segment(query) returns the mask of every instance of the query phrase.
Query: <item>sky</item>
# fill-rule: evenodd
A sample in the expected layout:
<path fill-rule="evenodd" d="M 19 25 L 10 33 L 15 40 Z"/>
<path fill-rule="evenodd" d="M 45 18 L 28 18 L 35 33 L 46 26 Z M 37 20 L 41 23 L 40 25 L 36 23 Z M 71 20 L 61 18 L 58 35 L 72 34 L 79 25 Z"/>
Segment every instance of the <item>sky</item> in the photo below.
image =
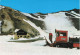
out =
<path fill-rule="evenodd" d="M 49 13 L 61 11 L 65 11 L 69 10 L 74 9 L 74 8 L 79 9 L 79 0 L 0 0 L 0 5 L 7 6 L 20 11 L 22 12 L 29 13 L 35 13 L 39 12 L 44 13 Z"/>

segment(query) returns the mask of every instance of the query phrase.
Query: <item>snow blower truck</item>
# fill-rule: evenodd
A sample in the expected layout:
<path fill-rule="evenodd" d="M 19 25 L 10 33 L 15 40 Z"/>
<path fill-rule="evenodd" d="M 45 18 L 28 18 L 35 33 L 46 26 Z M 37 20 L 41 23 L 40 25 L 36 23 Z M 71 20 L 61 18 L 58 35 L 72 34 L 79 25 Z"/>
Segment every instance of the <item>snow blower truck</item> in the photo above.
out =
<path fill-rule="evenodd" d="M 46 45 L 52 46 L 51 47 L 62 47 L 62 48 L 77 48 L 77 49 L 80 49 L 80 38 L 78 38 L 76 37 L 76 38 L 70 38 L 70 37 L 68 37 L 68 31 L 63 31 L 63 30 L 55 30 L 55 33 L 56 33 L 56 37 L 54 42 L 52 42 L 52 37 L 53 36 L 52 33 L 49 33 L 49 40 L 51 41 L 49 43 L 47 39 L 45 39 L 46 40 Z M 51 42 L 51 43 L 50 43 Z"/>

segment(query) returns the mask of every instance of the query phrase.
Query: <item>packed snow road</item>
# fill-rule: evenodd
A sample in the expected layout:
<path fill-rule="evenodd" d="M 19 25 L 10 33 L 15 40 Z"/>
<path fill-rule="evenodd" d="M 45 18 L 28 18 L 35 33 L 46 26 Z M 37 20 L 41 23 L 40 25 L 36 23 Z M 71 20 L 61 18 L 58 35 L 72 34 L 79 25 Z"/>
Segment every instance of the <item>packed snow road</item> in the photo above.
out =
<path fill-rule="evenodd" d="M 25 43 L 21 43 L 11 42 L 7 42 L 8 39 L 9 41 L 10 36 L 0 36 L 0 55 L 80 55 L 80 50 L 79 50 L 75 48 L 71 49 L 67 48 L 59 48 L 46 46 L 42 46 L 45 44 L 45 41 L 43 40 L 33 42 Z"/>

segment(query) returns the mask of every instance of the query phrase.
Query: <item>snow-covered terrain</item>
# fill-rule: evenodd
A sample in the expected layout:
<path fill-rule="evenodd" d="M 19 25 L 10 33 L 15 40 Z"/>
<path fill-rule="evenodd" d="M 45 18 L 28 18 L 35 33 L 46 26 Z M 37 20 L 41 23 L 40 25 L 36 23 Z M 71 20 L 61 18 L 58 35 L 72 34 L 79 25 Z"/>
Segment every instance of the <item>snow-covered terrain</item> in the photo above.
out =
<path fill-rule="evenodd" d="M 42 40 L 39 41 L 26 43 L 22 43 L 10 42 L 6 42 L 12 37 L 14 36 L 9 35 L 7 36 L 0 36 L 0 55 L 80 55 L 80 50 L 79 50 L 75 48 L 71 49 L 67 48 L 58 48 L 54 47 L 42 46 L 46 43 L 45 42 L 44 40 L 40 41 Z"/>

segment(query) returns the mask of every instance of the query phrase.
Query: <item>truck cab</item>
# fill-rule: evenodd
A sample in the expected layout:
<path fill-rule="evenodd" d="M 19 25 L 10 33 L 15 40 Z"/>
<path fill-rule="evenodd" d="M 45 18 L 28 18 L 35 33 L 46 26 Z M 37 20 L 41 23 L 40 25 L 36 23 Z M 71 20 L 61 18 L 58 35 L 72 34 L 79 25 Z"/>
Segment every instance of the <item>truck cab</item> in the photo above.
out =
<path fill-rule="evenodd" d="M 55 30 L 56 36 L 56 40 L 54 41 L 59 42 L 67 42 L 68 31 L 59 30 Z"/>

